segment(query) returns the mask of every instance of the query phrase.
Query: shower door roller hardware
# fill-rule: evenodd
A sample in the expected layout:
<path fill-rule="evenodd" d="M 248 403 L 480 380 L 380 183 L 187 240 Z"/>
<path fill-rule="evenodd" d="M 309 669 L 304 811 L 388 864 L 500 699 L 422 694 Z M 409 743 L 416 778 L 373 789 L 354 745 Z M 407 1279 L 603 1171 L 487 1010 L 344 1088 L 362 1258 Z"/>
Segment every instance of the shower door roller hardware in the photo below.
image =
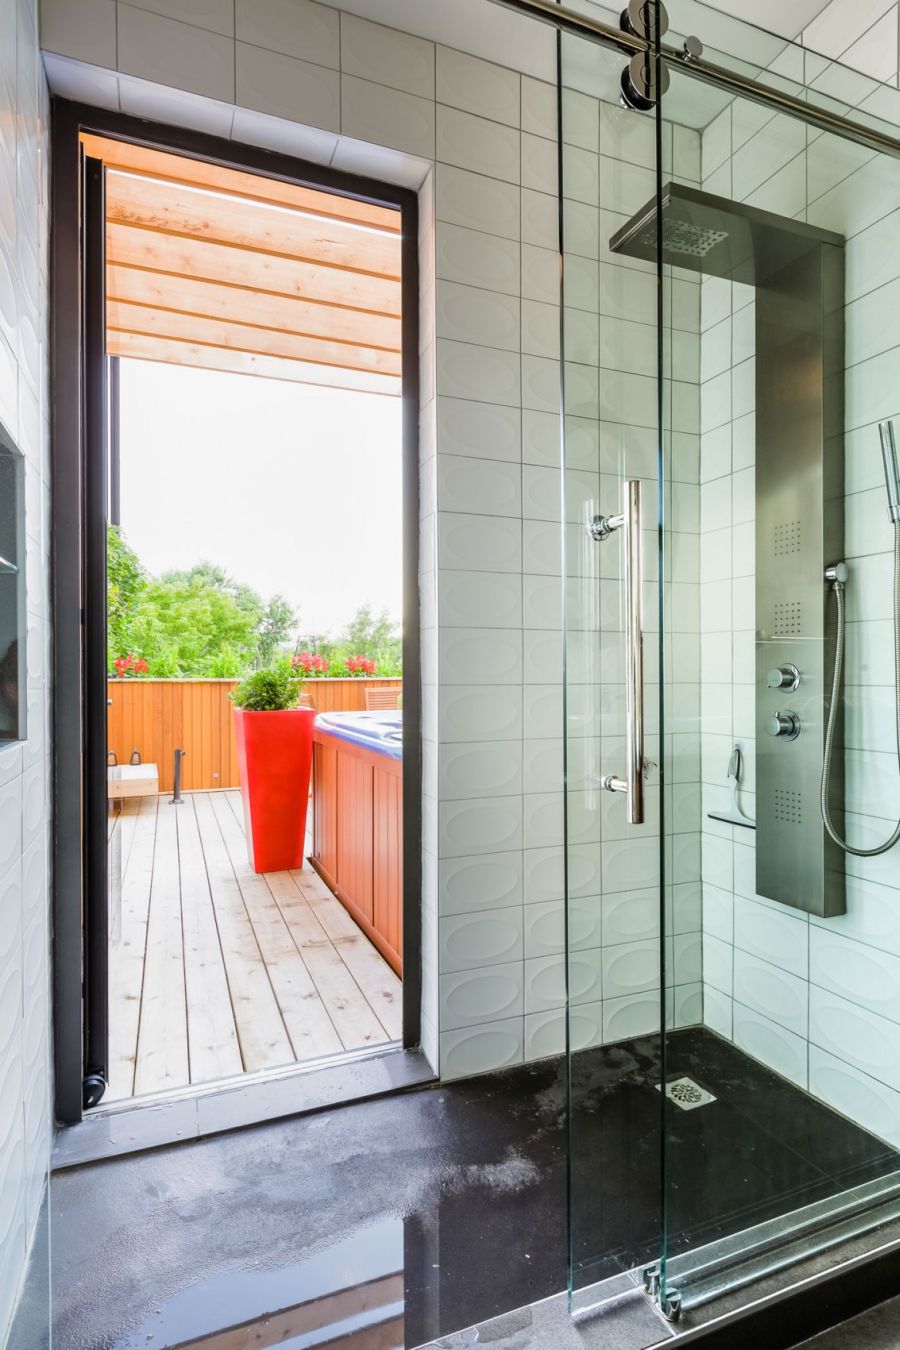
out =
<path fill-rule="evenodd" d="M 631 824 L 642 824 L 644 820 L 644 766 L 642 607 L 642 500 L 640 480 L 626 480 L 623 485 L 623 512 L 616 516 L 595 516 L 589 527 L 590 534 L 597 542 L 603 542 L 619 529 L 623 532 L 625 560 L 625 631 L 626 773 L 624 778 L 608 774 L 601 780 L 604 790 L 625 793 L 627 821 Z"/>
<path fill-rule="evenodd" d="M 644 112 L 651 111 L 667 92 L 670 84 L 669 70 L 654 58 L 650 52 L 635 53 L 621 75 L 622 105 L 627 108 Z"/>
<path fill-rule="evenodd" d="M 642 1273 L 644 1292 L 649 1299 L 655 1304 L 667 1321 L 674 1322 L 680 1320 L 682 1309 L 682 1294 L 678 1289 L 669 1291 L 663 1296 L 660 1266 L 656 1264 L 644 1269 Z"/>
<path fill-rule="evenodd" d="M 658 0 L 629 0 L 627 7 L 621 12 L 620 25 L 622 30 L 649 41 L 660 39 L 668 31 L 669 19 L 665 6 Z M 658 32 L 653 31 L 658 27 Z"/>
<path fill-rule="evenodd" d="M 800 683 L 800 673 L 797 667 L 791 663 L 787 663 L 779 667 L 769 670 L 766 681 L 768 689 L 785 689 L 791 691 L 796 691 Z"/>
<path fill-rule="evenodd" d="M 800 735 L 801 727 L 800 717 L 795 713 L 790 711 L 779 711 L 772 715 L 766 722 L 766 732 L 773 737 L 794 740 Z"/>

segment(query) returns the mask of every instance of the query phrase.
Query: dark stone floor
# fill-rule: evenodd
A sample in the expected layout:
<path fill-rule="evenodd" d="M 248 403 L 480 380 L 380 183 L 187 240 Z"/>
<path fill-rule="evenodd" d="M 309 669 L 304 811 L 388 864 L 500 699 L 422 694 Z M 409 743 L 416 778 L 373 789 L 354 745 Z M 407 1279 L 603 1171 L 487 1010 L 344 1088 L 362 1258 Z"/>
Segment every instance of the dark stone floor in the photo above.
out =
<path fill-rule="evenodd" d="M 665 1105 L 665 1135 L 660 1126 L 660 1095 L 654 1087 L 663 1075 L 658 1037 L 579 1055 L 573 1077 L 572 1151 L 573 1239 L 577 1287 L 656 1259 L 660 1248 L 660 1198 L 665 1174 L 667 1252 L 673 1256 L 900 1169 L 900 1154 L 706 1029 L 689 1029 L 666 1038 L 665 1079 L 688 1077 L 717 1098 L 716 1102 L 687 1112 L 670 1102 Z"/>
<path fill-rule="evenodd" d="M 900 1343 L 900 1298 L 895 1298 L 865 1312 L 803 1343 L 797 1350 L 896 1350 Z"/>
<path fill-rule="evenodd" d="M 568 1143 L 565 1067 L 557 1060 L 59 1173 L 52 1186 L 54 1350 L 156 1350 L 188 1344 L 229 1347 L 237 1343 L 214 1334 L 239 1323 L 255 1329 L 245 1344 L 314 1346 L 377 1325 L 380 1347 L 413 1347 L 559 1292 L 566 1284 L 566 1162 Z M 579 1054 L 572 1072 L 574 1243 L 580 1285 L 656 1258 L 660 1247 L 661 1111 L 665 1111 L 670 1250 L 674 1253 L 900 1167 L 896 1153 L 704 1030 L 689 1030 L 668 1038 L 666 1076 L 688 1074 L 719 1099 L 687 1113 L 661 1099 L 658 1037 Z"/>

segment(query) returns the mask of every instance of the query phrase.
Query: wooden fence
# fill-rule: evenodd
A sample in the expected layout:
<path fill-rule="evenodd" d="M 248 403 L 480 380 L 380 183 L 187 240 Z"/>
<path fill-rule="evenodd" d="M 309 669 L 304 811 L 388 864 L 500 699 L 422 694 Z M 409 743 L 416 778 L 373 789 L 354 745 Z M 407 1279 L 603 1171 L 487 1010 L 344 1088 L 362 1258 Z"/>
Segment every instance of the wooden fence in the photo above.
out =
<path fill-rule="evenodd" d="M 238 787 L 239 779 L 229 692 L 235 687 L 236 680 L 157 680 L 137 678 L 108 681 L 108 748 L 121 764 L 127 764 L 136 749 L 144 762 L 158 765 L 160 792 L 172 791 L 174 752 L 177 747 L 185 750 L 181 785 L 186 791 Z M 402 679 L 312 679 L 306 685 L 319 712 L 364 710 L 366 688 L 402 687 Z"/>

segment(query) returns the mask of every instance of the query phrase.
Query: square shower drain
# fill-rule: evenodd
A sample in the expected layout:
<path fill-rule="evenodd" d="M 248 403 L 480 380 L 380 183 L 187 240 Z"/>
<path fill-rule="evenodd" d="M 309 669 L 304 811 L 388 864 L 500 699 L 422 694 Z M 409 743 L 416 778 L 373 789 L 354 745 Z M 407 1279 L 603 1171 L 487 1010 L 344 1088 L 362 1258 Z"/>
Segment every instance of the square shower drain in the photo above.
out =
<path fill-rule="evenodd" d="M 714 1102 L 718 1099 L 687 1076 L 669 1081 L 666 1085 L 666 1096 L 683 1110 L 688 1111 Z M 655 1090 L 661 1090 L 661 1085 L 657 1084 Z"/>

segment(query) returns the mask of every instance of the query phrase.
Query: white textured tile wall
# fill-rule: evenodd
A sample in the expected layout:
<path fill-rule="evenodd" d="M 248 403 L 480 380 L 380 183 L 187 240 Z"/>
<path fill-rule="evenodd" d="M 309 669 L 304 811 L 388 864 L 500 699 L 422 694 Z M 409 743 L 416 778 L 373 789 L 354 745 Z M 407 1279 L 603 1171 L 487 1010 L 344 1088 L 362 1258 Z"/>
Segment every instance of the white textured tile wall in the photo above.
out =
<path fill-rule="evenodd" d="M 47 96 L 38 52 L 36 0 L 15 0 L 0 6 L 0 421 L 26 457 L 27 742 L 0 748 L 0 1345 L 5 1343 L 46 1183 L 52 1123 L 50 1095 L 49 838 L 50 727 L 49 722 L 49 477 L 46 386 L 47 328 Z"/>
<path fill-rule="evenodd" d="M 504 67 L 306 0 L 239 0 L 234 31 L 223 8 L 208 0 L 186 9 L 164 0 L 117 4 L 107 13 L 93 0 L 42 0 L 42 19 L 47 68 L 55 89 L 91 101 L 95 89 L 106 105 L 248 141 L 415 187 L 421 196 L 421 561 L 424 721 L 423 915 L 423 1041 L 447 1078 L 499 1067 L 525 1057 L 525 977 L 533 975 L 546 1005 L 559 1006 L 555 971 L 542 981 L 528 962 L 560 948 L 549 923 L 526 934 L 525 903 L 561 898 L 558 836 L 561 704 L 558 601 L 542 582 L 558 586 L 558 268 L 555 236 L 537 238 L 542 192 L 555 192 L 555 90 Z M 525 647 L 524 606 L 531 617 L 556 626 L 552 657 Z M 526 869 L 526 844 L 536 838 L 555 848 L 554 859 Z M 555 798 L 525 819 L 524 787 Z M 526 685 L 526 663 L 543 661 L 542 678 Z"/>
<path fill-rule="evenodd" d="M 740 799 L 749 816 L 755 814 L 754 751 L 753 297 L 751 289 L 706 279 L 702 284 L 701 399 L 701 603 L 704 1017 L 708 1025 L 781 1073 L 894 1144 L 900 1142 L 900 1083 L 896 1071 L 900 1035 L 900 956 L 894 915 L 900 911 L 900 849 L 876 860 L 847 860 L 847 915 L 837 919 L 814 919 L 755 895 L 755 835 L 708 820 L 706 812 L 729 807 L 725 770 L 733 744 L 743 748 L 747 779 Z M 900 780 L 893 745 L 893 690 L 890 529 L 882 484 L 877 420 L 900 414 L 895 374 L 900 341 L 892 301 L 900 273 L 900 167 L 853 146 L 734 103 L 703 132 L 704 188 L 840 232 L 847 238 L 845 555 L 852 571 L 848 591 L 845 762 L 850 842 L 868 846 L 888 836 L 900 811 Z M 804 37 L 835 57 L 854 43 L 854 24 L 889 20 L 884 68 L 872 65 L 871 74 L 896 72 L 896 6 L 831 4 Z M 801 80 L 822 71 L 823 62 L 795 50 L 783 72 Z M 860 80 L 856 99 L 872 98 L 872 86 Z M 860 43 L 847 54 L 863 69 Z"/>

